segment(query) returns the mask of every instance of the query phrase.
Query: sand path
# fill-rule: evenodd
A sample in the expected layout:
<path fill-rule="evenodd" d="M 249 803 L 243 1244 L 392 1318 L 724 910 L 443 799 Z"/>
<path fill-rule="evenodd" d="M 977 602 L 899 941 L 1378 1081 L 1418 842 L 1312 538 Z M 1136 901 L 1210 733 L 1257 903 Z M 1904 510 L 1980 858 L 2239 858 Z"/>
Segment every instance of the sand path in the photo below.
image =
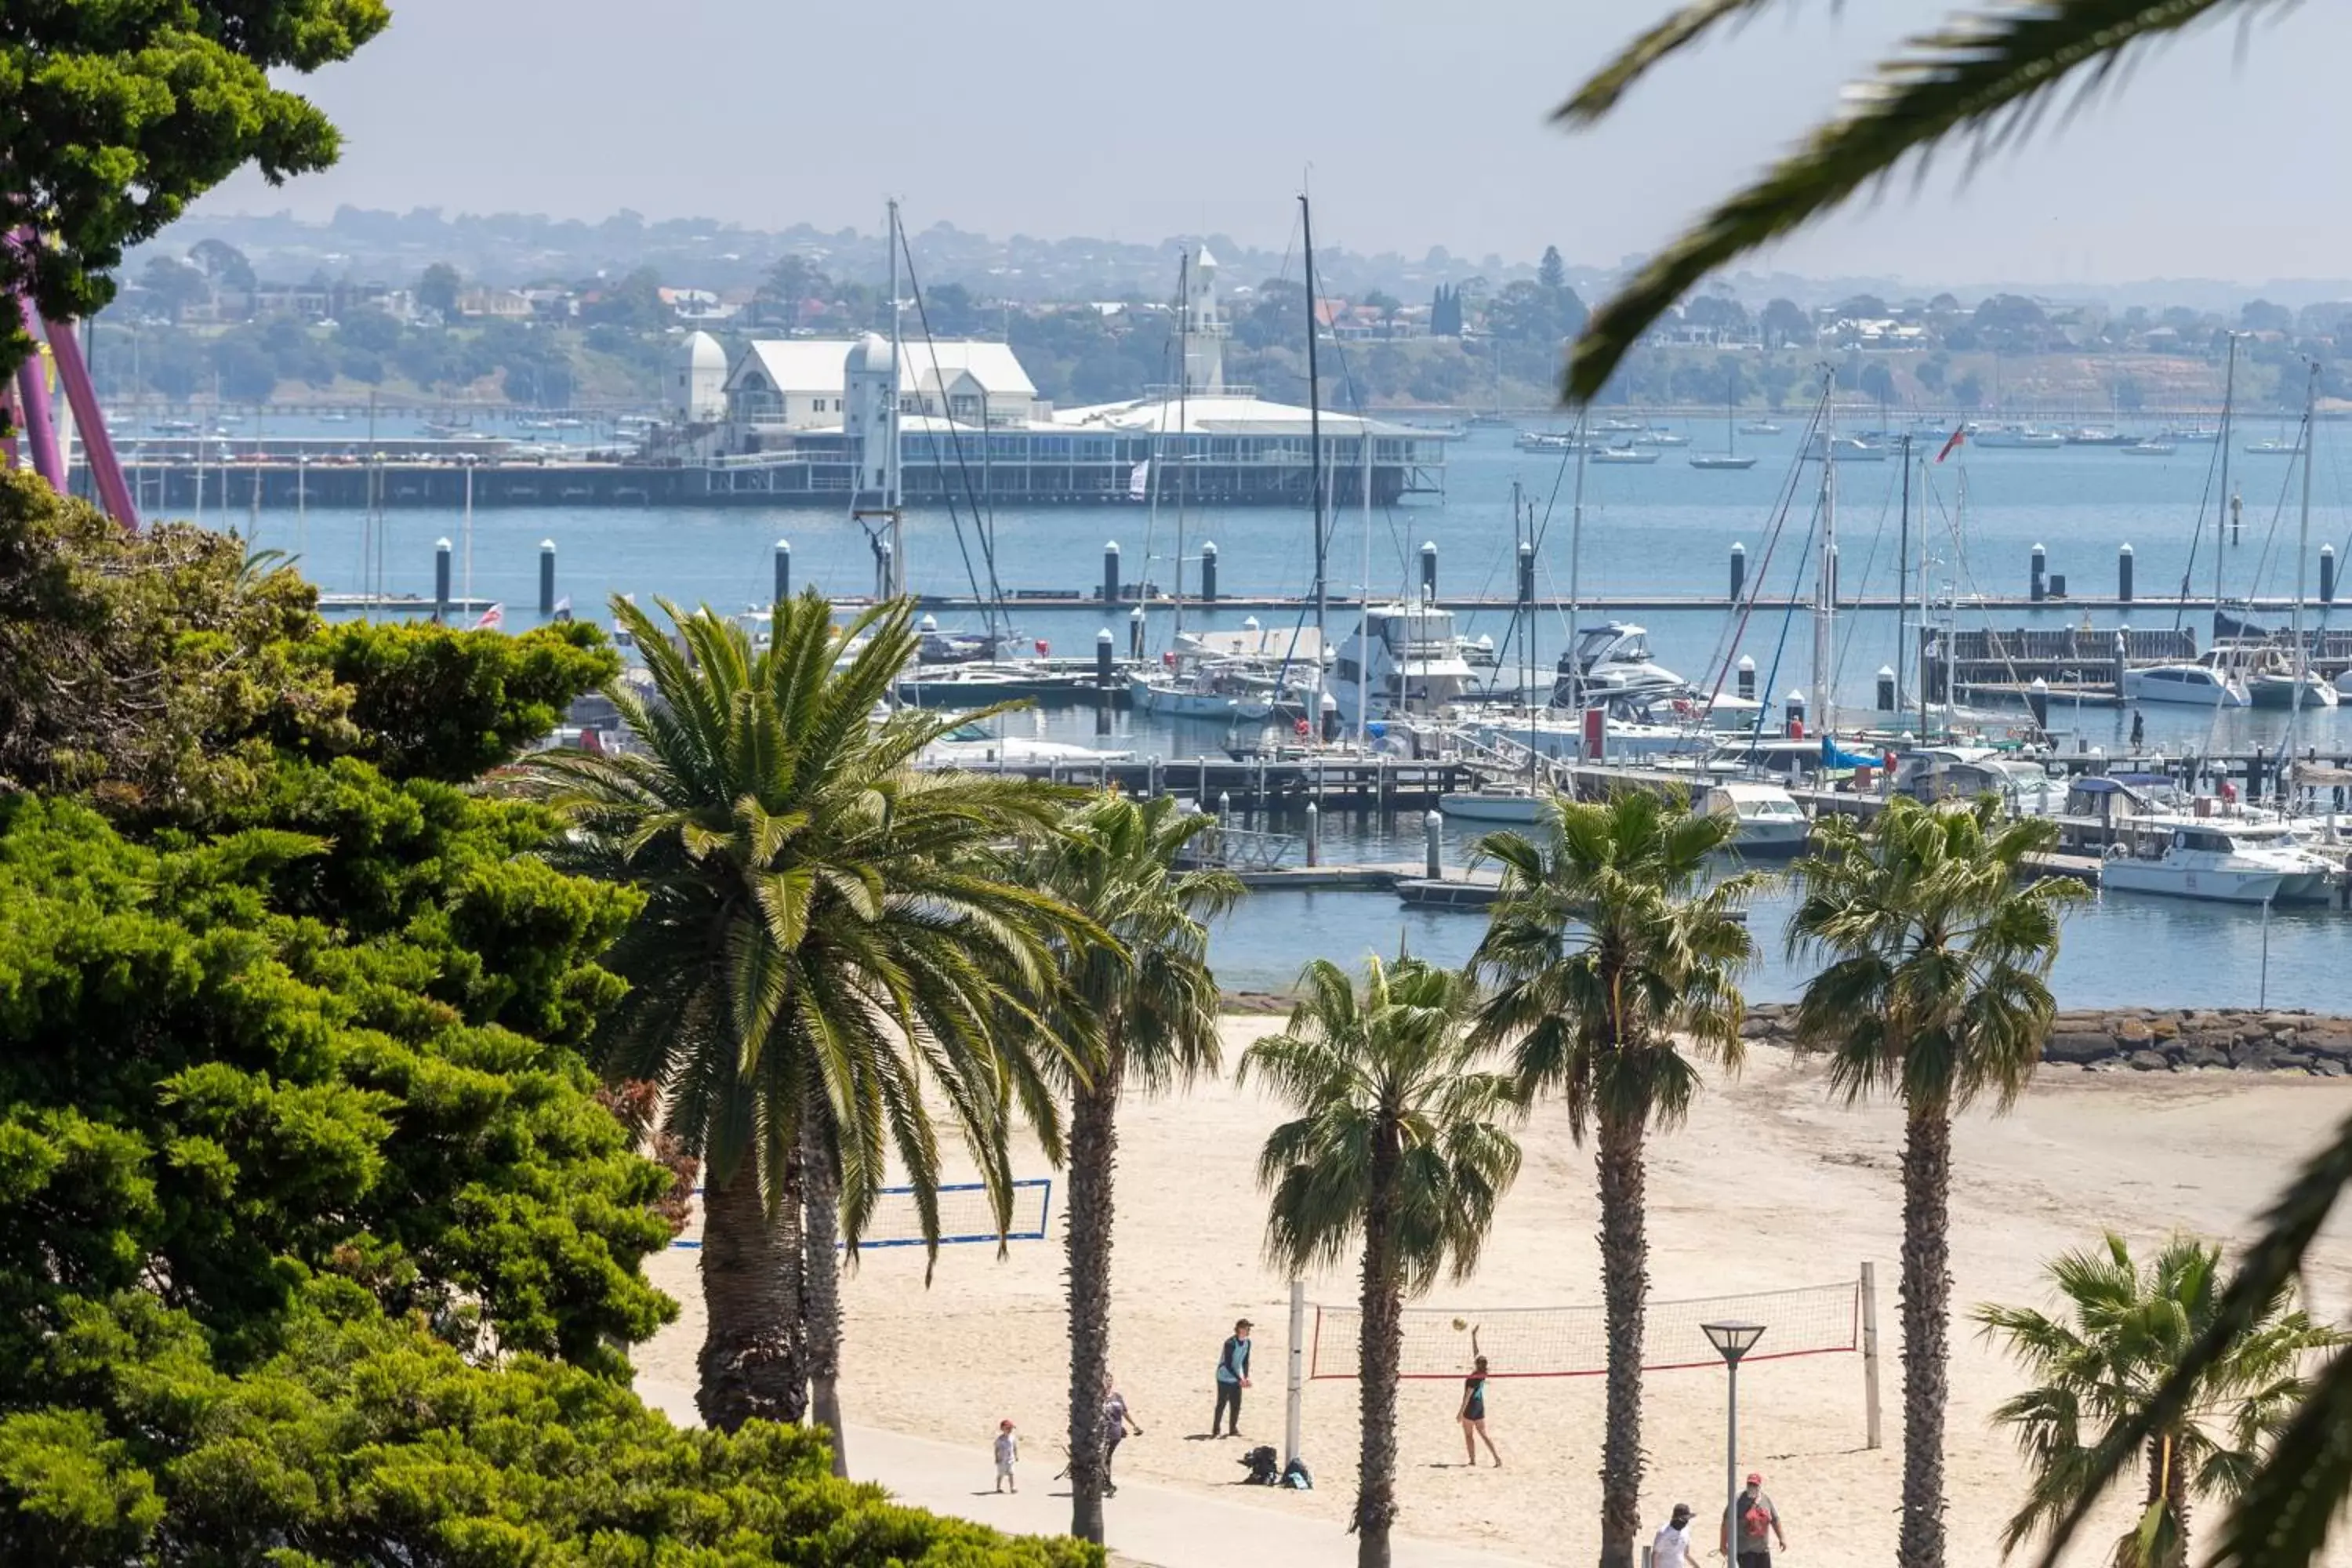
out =
<path fill-rule="evenodd" d="M 1814 1284 L 1876 1264 L 1885 1347 L 1885 1447 L 1865 1450 L 1860 1358 L 1830 1356 L 1755 1364 L 1742 1374 L 1743 1467 L 1760 1468 L 1789 1521 L 1793 1563 L 1889 1561 L 1899 1499 L 1901 1397 L 1895 1292 L 1899 1238 L 1899 1115 L 1890 1108 L 1845 1109 L 1829 1099 L 1817 1065 L 1759 1050 L 1738 1084 L 1702 1094 L 1688 1128 L 1653 1141 L 1649 1184 L 1653 1296 L 1658 1300 Z M 1246 1431 L 1280 1444 L 1286 1280 L 1258 1256 L 1264 1209 L 1251 1171 L 1276 1109 L 1221 1081 L 1175 1100 L 1132 1102 L 1121 1122 L 1114 1366 L 1146 1431 L 1119 1455 L 1122 1478 L 1223 1503 L 1203 1525 L 1255 1509 L 1321 1521 L 1337 1542 L 1353 1489 L 1356 1413 L 1352 1384 L 1309 1384 L 1303 1444 L 1320 1484 L 1307 1496 L 1234 1487 L 1242 1443 L 1205 1441 L 1213 1363 L 1232 1320 L 1245 1313 L 1260 1325 Z M 2044 1259 L 2114 1226 L 2141 1245 L 2177 1228 L 2239 1237 L 2294 1163 L 2352 1111 L 2352 1082 L 2234 1075 L 2134 1075 L 2050 1069 L 2010 1118 L 1968 1117 L 1956 1133 L 1954 1301 L 2045 1301 L 2038 1275 Z M 842 1397 L 855 1422 L 969 1450 L 971 1490 L 987 1485 L 987 1440 L 1002 1417 L 1018 1422 L 1041 1478 L 1056 1469 L 1068 1375 L 1057 1212 L 1054 1242 L 946 1247 L 928 1290 L 919 1249 L 870 1251 L 845 1287 L 850 1316 Z M 1595 1551 L 1601 1381 L 1584 1376 L 1497 1383 L 1489 1425 L 1507 1468 L 1462 1468 L 1452 1383 L 1408 1382 L 1402 1399 L 1402 1529 L 1414 1536 L 1543 1562 L 1587 1561 Z M 1542 1108 L 1522 1134 L 1527 1159 L 1477 1279 L 1430 1298 L 1471 1316 L 1505 1306 L 1588 1305 L 1600 1300 L 1592 1171 L 1557 1107 Z M 2019 1382 L 1996 1350 L 1956 1328 L 1947 1451 L 1952 1563 L 1988 1565 L 2022 1481 L 2011 1444 L 1986 1419 Z M 1711 1527 L 1723 1486 L 1723 1376 L 1708 1371 L 1653 1373 L 1645 1382 L 1645 1529 L 1687 1500 Z M 702 1324 L 691 1250 L 657 1258 L 653 1275 L 685 1305 L 680 1321 L 638 1353 L 647 1387 L 688 1388 Z M 2341 1226 L 2324 1244 L 2311 1279 L 2316 1308 L 2338 1317 L 2352 1310 L 2352 1231 Z M 1355 1285 L 1347 1273 L 1308 1282 L 1311 1299 L 1346 1303 Z M 1235 1018 L 1224 1030 L 1230 1057 L 1271 1024 Z"/>

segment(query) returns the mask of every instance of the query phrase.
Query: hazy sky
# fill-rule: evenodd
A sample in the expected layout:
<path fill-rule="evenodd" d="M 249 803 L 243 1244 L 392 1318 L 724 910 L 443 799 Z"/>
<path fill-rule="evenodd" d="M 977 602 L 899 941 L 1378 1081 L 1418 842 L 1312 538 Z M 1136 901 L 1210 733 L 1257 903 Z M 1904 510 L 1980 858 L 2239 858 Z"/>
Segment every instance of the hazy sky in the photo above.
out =
<path fill-rule="evenodd" d="M 614 211 L 875 229 L 885 193 L 902 196 L 912 226 L 1143 240 L 1213 231 L 1281 247 L 1302 176 L 1313 182 L 1320 241 L 1359 249 L 1530 257 L 1549 242 L 1575 262 L 1605 265 L 1649 247 L 1834 105 L 1838 86 L 1893 39 L 1945 12 L 1919 0 L 1796 4 L 1665 69 L 1601 132 L 1569 136 L 1546 121 L 1569 86 L 1667 0 L 1365 0 L 1355 5 L 1205 0 L 1166 5 L 1060 0 L 834 5 L 751 0 L 571 0 L 560 6 L 478 0 L 395 0 L 391 31 L 307 87 L 347 132 L 343 163 L 277 192 L 245 175 L 209 198 L 208 209 L 325 214 L 340 204 L 602 217 Z M 1918 196 L 1901 184 L 1878 204 L 1793 239 L 1765 263 L 1816 275 L 1892 273 L 1917 281 L 2011 279 L 2044 285 L 2192 276 L 2253 280 L 2352 273 L 2352 212 L 2336 153 L 2351 142 L 2352 7 L 2305 5 L 2251 29 L 2212 28 L 2147 56 L 2125 89 L 1961 182 L 1954 155 Z"/>

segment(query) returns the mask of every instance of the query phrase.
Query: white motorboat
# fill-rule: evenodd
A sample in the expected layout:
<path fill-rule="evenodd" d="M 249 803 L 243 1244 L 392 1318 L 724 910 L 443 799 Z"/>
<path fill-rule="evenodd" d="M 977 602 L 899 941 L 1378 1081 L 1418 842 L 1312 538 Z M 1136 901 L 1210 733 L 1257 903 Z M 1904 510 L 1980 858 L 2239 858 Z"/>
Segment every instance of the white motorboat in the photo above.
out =
<path fill-rule="evenodd" d="M 1691 468 L 1703 470 L 1742 470 L 1753 468 L 1759 459 L 1752 456 L 1706 453 L 1693 455 L 1687 459 Z"/>
<path fill-rule="evenodd" d="M 1690 437 L 1664 427 L 1654 427 L 1633 436 L 1632 444 L 1637 447 L 1679 447 L 1690 446 Z"/>
<path fill-rule="evenodd" d="M 2242 450 L 2247 455 L 2269 457 L 2294 457 L 2301 455 L 2297 444 L 2273 439 L 2245 444 Z"/>
<path fill-rule="evenodd" d="M 1553 710 L 1534 713 L 1484 717 L 1461 731 L 1474 742 L 1487 748 L 1522 748 L 1551 761 L 1586 761 L 1588 733 L 1578 714 Z M 1647 760 L 1680 753 L 1696 753 L 1712 743 L 1712 737 L 1688 727 L 1656 724 L 1624 719 L 1612 712 L 1601 717 L 1601 759 Z"/>
<path fill-rule="evenodd" d="M 919 765 L 930 768 L 962 768 L 1020 767 L 1065 763 L 1092 764 L 1129 759 L 1131 752 L 1106 750 L 1012 735 L 992 734 L 982 723 L 971 722 L 961 725 L 923 750 Z"/>
<path fill-rule="evenodd" d="M 1451 792 L 1438 797 L 1437 808 L 1443 816 L 1459 820 L 1526 826 L 1538 823 L 1551 796 L 1524 784 L 1491 784 L 1475 790 Z"/>
<path fill-rule="evenodd" d="M 2243 680 L 2232 673 L 2196 662 L 2178 662 L 2127 668 L 2125 673 L 2124 694 L 2131 701 L 2217 708 L 2245 708 L 2251 706 L 2251 697 Z"/>
<path fill-rule="evenodd" d="M 1817 460 L 1822 456 L 1825 447 L 1835 462 L 1883 462 L 1886 456 L 1886 447 L 1852 437 L 1841 437 L 1825 441 L 1822 434 L 1817 432 L 1809 446 L 1809 455 Z"/>
<path fill-rule="evenodd" d="M 1730 781 L 1709 784 L 1703 798 L 1703 808 L 1708 816 L 1732 817 L 1738 825 L 1729 847 L 1748 858 L 1784 858 L 1802 853 L 1807 843 L 1811 824 L 1798 802 L 1785 788 L 1769 783 Z"/>
<path fill-rule="evenodd" d="M 1753 436 L 1776 436 L 1782 433 L 1782 427 L 1774 422 L 1760 419 L 1748 422 L 1739 426 L 1739 433 Z"/>
<path fill-rule="evenodd" d="M 1478 678 L 1462 651 L 1453 612 L 1427 600 L 1368 606 L 1363 613 L 1363 624 L 1341 643 L 1328 688 L 1351 718 L 1360 695 L 1370 716 L 1436 709 L 1457 702 L 1475 692 Z"/>
<path fill-rule="evenodd" d="M 2329 860 L 2297 845 L 2293 828 L 2284 822 L 2189 816 L 2126 819 L 2127 837 L 2111 847 L 2102 870 L 2102 887 L 2110 889 L 2242 904 L 2287 903 L 2325 900 L 2335 867 Z"/>
<path fill-rule="evenodd" d="M 1647 465 L 1656 464 L 1662 455 L 1657 449 L 1611 446 L 1589 452 L 1590 460 L 1597 464 Z"/>
<path fill-rule="evenodd" d="M 2066 445 L 2065 437 L 2059 432 L 2041 429 L 2030 425 L 2011 425 L 1996 424 L 1977 426 L 1970 435 L 1969 440 L 1978 447 L 1991 449 L 2058 449 Z"/>
<path fill-rule="evenodd" d="M 1582 629 L 1573 646 L 1560 655 L 1556 667 L 1554 705 L 1570 708 L 1596 706 L 1619 699 L 1665 695 L 1688 689 L 1683 677 L 1655 662 L 1649 648 L 1646 629 L 1639 625 L 1613 620 Z"/>
<path fill-rule="evenodd" d="M 2159 458 L 2172 456 L 2177 449 L 2173 442 L 2149 439 L 2141 441 L 2126 446 L 2121 448 L 2126 455 Z"/>

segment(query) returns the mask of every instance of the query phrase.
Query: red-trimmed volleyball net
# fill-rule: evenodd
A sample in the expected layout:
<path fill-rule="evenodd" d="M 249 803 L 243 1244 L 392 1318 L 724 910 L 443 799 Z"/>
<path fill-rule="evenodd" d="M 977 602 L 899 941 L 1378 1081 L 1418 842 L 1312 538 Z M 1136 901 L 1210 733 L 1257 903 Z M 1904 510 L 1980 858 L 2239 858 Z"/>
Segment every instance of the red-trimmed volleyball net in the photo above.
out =
<path fill-rule="evenodd" d="M 1865 1262 L 1855 1278 L 1821 1285 L 1646 1303 L 1643 1342 L 1645 1373 L 1718 1368 L 1724 1363 L 1703 1330 L 1704 1323 L 1743 1321 L 1763 1324 L 1765 1331 L 1742 1363 L 1853 1352 L 1863 1360 L 1866 1445 L 1879 1447 L 1878 1354 L 1874 1268 Z M 1472 1369 L 1471 1331 L 1475 1326 L 1493 1379 L 1599 1376 L 1609 1370 L 1605 1310 L 1596 1306 L 1517 1308 L 1414 1307 L 1404 1310 L 1400 1377 L 1412 1380 L 1459 1380 Z M 1359 1374 L 1361 1310 L 1354 1305 L 1310 1303 L 1295 1283 L 1291 1312 L 1290 1447 L 1297 1448 L 1297 1409 L 1307 1381 L 1354 1380 Z"/>

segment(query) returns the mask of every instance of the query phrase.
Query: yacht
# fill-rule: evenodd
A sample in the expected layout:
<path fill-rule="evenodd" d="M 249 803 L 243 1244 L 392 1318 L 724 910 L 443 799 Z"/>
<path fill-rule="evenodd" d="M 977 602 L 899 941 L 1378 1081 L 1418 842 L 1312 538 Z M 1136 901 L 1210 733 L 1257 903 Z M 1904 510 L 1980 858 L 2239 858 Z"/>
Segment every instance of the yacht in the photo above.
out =
<path fill-rule="evenodd" d="M 1521 451 L 1569 453 L 1579 449 L 1579 439 L 1572 432 L 1521 431 L 1516 438 L 1515 447 Z"/>
<path fill-rule="evenodd" d="M 2293 827 L 2283 822 L 2189 816 L 2128 818 L 2129 837 L 2111 846 L 2101 873 L 2104 889 L 2244 904 L 2324 901 L 2335 867 L 2330 861 L 2297 845 Z"/>
<path fill-rule="evenodd" d="M 1985 448 L 2035 449 L 2054 449 L 2063 447 L 2066 443 L 2065 437 L 2058 432 L 2041 430 L 2030 425 L 1996 425 L 1979 426 L 1971 433 L 1969 438 L 1974 445 Z"/>
<path fill-rule="evenodd" d="M 2174 662 L 2126 669 L 2123 691 L 2126 700 L 2215 708 L 2247 708 L 2252 700 L 2245 683 L 2236 674 L 2195 662 Z"/>
<path fill-rule="evenodd" d="M 1020 767 L 1065 763 L 1092 764 L 1129 759 L 1130 752 L 1098 750 L 1085 746 L 1016 736 L 992 734 L 980 721 L 962 723 L 922 750 L 919 764 L 931 768 L 957 768 Z"/>
<path fill-rule="evenodd" d="M 2063 438 L 2063 444 L 2072 446 L 2116 447 L 2127 447 L 2137 444 L 2137 437 L 2104 427 L 2084 426 L 2064 433 Z"/>
<path fill-rule="evenodd" d="M 1315 670 L 1302 665 L 1285 669 L 1242 659 L 1202 659 L 1182 666 L 1129 675 L 1129 688 L 1131 703 L 1138 711 L 1172 717 L 1259 722 L 1274 716 L 1277 710 L 1295 717 L 1304 717 L 1312 710 L 1318 694 Z"/>
<path fill-rule="evenodd" d="M 2160 439 L 2147 439 L 2125 446 L 2122 449 L 2126 455 L 2159 458 L 2172 456 L 2178 448 L 2173 442 Z"/>
<path fill-rule="evenodd" d="M 1789 790 L 1769 783 L 1728 781 L 1708 785 L 1703 797 L 1703 810 L 1709 816 L 1732 817 L 1738 825 L 1729 847 L 1747 858 L 1786 858 L 1801 853 L 1806 848 L 1811 822 Z"/>
<path fill-rule="evenodd" d="M 1437 808 L 1443 816 L 1458 820 L 1522 826 L 1532 826 L 1542 820 L 1544 810 L 1552 798 L 1549 793 L 1525 784 L 1488 784 L 1473 790 L 1450 792 L 1438 797 Z"/>
<path fill-rule="evenodd" d="M 1771 421 L 1759 419 L 1748 422 L 1739 426 L 1739 433 L 1753 436 L 1776 436 L 1782 433 L 1782 426 Z"/>
<path fill-rule="evenodd" d="M 1370 606 L 1363 614 L 1363 624 L 1340 645 L 1329 688 L 1343 708 L 1351 711 L 1360 695 L 1371 715 L 1438 708 L 1456 702 L 1474 693 L 1478 678 L 1463 655 L 1453 612 L 1427 600 Z"/>
<path fill-rule="evenodd" d="M 2291 458 L 2300 455 L 2300 448 L 2294 442 L 2274 439 L 2264 440 L 2247 444 L 2242 448 L 2246 455 L 2286 457 Z"/>
<path fill-rule="evenodd" d="M 1459 731 L 1482 748 L 1524 750 L 1551 761 L 1611 760 L 1650 760 L 1698 750 L 1711 744 L 1712 736 L 1687 726 L 1655 723 L 1606 710 L 1592 718 L 1551 710 L 1529 714 L 1486 715 Z M 1599 739 L 1598 757 L 1588 758 L 1594 739 Z"/>
<path fill-rule="evenodd" d="M 1687 460 L 1692 468 L 1706 470 L 1742 470 L 1754 468 L 1758 460 L 1757 457 L 1723 453 L 1693 454 Z"/>
<path fill-rule="evenodd" d="M 1589 460 L 1597 464 L 1621 464 L 1647 465 L 1655 464 L 1662 455 L 1657 449 L 1623 446 L 1612 446 L 1591 450 L 1589 454 Z"/>
<path fill-rule="evenodd" d="M 1681 676 L 1654 661 L 1643 626 L 1612 620 L 1582 629 L 1574 646 L 1561 654 L 1557 663 L 1554 706 L 1573 708 L 1599 705 L 1618 699 L 1679 694 L 1689 689 Z"/>
<path fill-rule="evenodd" d="M 1887 451 L 1884 447 L 1853 437 L 1840 437 L 1826 442 L 1822 433 L 1816 433 L 1809 446 L 1808 455 L 1817 460 L 1822 456 L 1825 444 L 1833 459 L 1842 462 L 1884 462 Z"/>
<path fill-rule="evenodd" d="M 1678 447 L 1690 446 L 1690 439 L 1688 436 L 1662 427 L 1654 427 L 1633 436 L 1632 444 L 1637 447 Z"/>

